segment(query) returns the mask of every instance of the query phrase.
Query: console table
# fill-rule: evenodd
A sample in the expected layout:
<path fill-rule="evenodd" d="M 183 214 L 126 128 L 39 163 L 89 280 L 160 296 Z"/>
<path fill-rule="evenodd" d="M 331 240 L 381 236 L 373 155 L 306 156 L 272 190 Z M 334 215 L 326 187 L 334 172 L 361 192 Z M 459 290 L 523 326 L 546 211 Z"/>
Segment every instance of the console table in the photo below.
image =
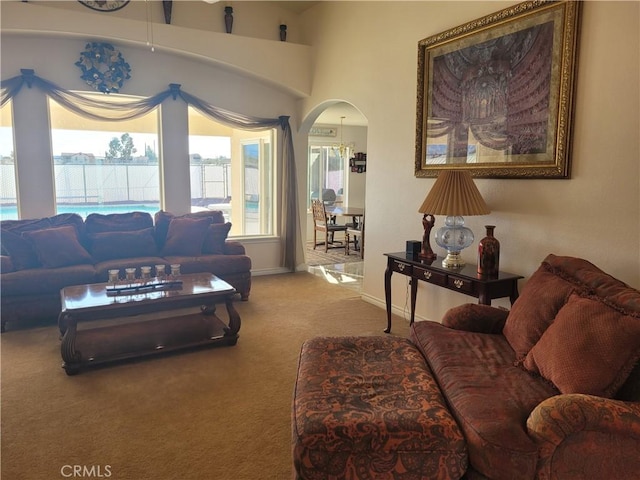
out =
<path fill-rule="evenodd" d="M 490 305 L 492 299 L 505 297 L 509 297 L 512 305 L 518 297 L 517 283 L 523 276 L 500 271 L 496 277 L 485 277 L 477 274 L 476 265 L 467 265 L 463 267 L 454 269 L 442 267 L 440 262 L 424 260 L 404 252 L 386 253 L 387 259 L 387 267 L 385 271 L 385 295 L 387 315 L 387 327 L 384 332 L 391 333 L 391 276 L 395 272 L 411 277 L 411 313 L 410 324 L 414 323 L 418 280 L 434 285 L 478 298 L 480 304 Z"/>

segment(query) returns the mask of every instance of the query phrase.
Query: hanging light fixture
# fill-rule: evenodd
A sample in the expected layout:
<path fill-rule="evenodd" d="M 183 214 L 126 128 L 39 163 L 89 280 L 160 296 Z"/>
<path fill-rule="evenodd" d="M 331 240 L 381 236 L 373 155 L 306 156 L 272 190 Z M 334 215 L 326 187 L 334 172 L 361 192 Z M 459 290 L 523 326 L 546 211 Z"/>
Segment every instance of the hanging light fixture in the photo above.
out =
<path fill-rule="evenodd" d="M 340 158 L 346 160 L 349 150 L 353 148 L 353 144 L 345 144 L 343 140 L 343 122 L 346 117 L 341 115 L 340 120 L 340 145 L 334 145 L 333 148 L 334 150 L 338 150 Z"/>

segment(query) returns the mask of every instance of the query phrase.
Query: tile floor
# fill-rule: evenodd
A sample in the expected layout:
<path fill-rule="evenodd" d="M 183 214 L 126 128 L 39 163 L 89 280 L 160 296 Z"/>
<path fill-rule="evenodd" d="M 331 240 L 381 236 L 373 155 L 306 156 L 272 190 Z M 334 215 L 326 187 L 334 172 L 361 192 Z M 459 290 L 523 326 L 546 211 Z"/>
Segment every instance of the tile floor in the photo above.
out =
<path fill-rule="evenodd" d="M 327 282 L 355 290 L 359 292 L 362 287 L 363 272 L 364 266 L 364 262 L 351 262 L 353 263 L 336 264 L 312 266 L 308 266 L 308 271 L 319 277 L 324 278 Z"/>

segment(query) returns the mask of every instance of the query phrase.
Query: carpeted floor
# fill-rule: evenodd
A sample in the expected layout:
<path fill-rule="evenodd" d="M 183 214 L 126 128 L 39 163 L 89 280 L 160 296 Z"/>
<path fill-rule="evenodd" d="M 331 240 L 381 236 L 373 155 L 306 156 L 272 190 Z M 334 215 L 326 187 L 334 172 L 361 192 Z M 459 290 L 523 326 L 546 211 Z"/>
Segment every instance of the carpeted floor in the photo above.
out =
<path fill-rule="evenodd" d="M 316 336 L 353 335 L 385 335 L 386 315 L 384 310 L 362 301 L 353 290 L 330 284 L 311 273 L 301 273 L 254 277 L 250 301 L 235 303 L 242 320 L 239 343 L 232 347 L 213 348 L 125 363 L 87 371 L 71 378 L 61 369 L 60 346 L 56 325 L 5 332 L 1 336 L 1 479 L 22 480 L 46 480 L 67 478 L 74 468 L 81 468 L 85 478 L 110 478 L 114 480 L 287 480 L 292 478 L 290 420 L 292 394 L 300 347 L 304 340 Z M 394 334 L 406 336 L 409 328 L 402 318 L 394 318 Z"/>

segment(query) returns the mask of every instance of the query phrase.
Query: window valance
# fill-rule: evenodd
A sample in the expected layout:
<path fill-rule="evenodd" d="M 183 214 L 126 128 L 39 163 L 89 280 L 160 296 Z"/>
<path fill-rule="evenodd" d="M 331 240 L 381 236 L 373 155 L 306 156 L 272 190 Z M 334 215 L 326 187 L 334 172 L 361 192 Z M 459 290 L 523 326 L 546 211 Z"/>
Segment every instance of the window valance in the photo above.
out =
<path fill-rule="evenodd" d="M 283 170 L 282 184 L 280 189 L 282 210 L 281 214 L 282 222 L 281 235 L 283 239 L 282 266 L 290 270 L 295 270 L 295 257 L 297 214 L 297 186 L 292 134 L 289 122 L 289 116 L 280 116 L 276 118 L 262 118 L 245 115 L 217 107 L 181 90 L 181 84 L 170 84 L 168 89 L 147 98 L 124 102 L 108 102 L 64 89 L 47 80 L 37 76 L 33 69 L 21 69 L 21 75 L 0 81 L 0 108 L 18 94 L 25 85 L 29 88 L 36 87 L 61 105 L 79 115 L 99 121 L 118 121 L 134 119 L 147 114 L 170 97 L 174 100 L 181 99 L 204 115 L 230 127 L 246 130 L 262 130 L 270 128 L 281 128 L 283 133 L 281 150 Z"/>

